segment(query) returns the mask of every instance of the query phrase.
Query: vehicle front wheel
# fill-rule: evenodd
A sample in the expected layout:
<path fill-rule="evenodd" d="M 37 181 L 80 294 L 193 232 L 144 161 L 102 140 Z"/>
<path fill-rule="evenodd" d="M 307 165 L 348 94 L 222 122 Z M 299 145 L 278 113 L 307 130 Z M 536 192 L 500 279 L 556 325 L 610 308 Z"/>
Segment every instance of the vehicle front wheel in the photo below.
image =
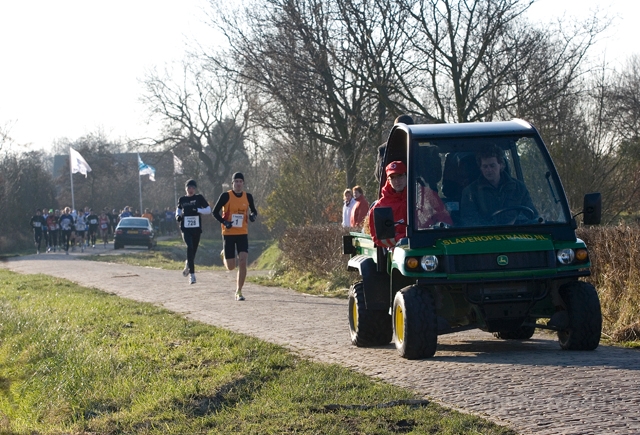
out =
<path fill-rule="evenodd" d="M 114 242 L 114 250 L 121 249 L 122 249 L 123 246 Z"/>
<path fill-rule="evenodd" d="M 565 304 L 569 320 L 569 325 L 566 329 L 558 331 L 558 337 L 561 348 L 567 350 L 593 350 L 598 347 L 601 335 L 602 325 L 602 318 L 600 302 L 595 287 L 589 283 L 580 281 L 576 281 L 565 284 L 561 287 L 559 292 Z"/>
<path fill-rule="evenodd" d="M 393 326 L 395 346 L 401 356 L 407 359 L 419 359 L 432 357 L 435 353 L 437 344 L 437 333 L 438 327 L 435 306 L 432 295 L 427 289 L 417 286 L 409 286 L 397 292 L 394 299 L 393 310 Z"/>
<path fill-rule="evenodd" d="M 351 340 L 353 344 L 359 347 L 365 347 L 385 345 L 391 342 L 392 334 L 391 317 L 387 310 L 368 310 L 365 303 L 364 288 L 363 282 L 358 282 L 351 286 L 349 293 L 349 323 Z"/>

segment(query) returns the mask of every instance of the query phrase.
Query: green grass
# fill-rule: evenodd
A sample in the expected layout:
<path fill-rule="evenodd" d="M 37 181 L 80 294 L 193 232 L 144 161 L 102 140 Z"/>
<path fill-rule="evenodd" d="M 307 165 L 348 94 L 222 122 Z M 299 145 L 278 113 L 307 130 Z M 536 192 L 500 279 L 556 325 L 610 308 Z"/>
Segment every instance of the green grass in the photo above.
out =
<path fill-rule="evenodd" d="M 313 434 L 390 434 L 398 432 L 420 434 L 510 434 L 514 432 L 476 417 L 449 410 L 432 403 L 424 407 L 400 406 L 368 410 L 344 409 L 328 412 L 324 404 L 378 404 L 395 400 L 416 398 L 411 392 L 376 381 L 338 366 L 313 363 L 296 357 L 280 347 L 245 336 L 182 318 L 161 308 L 124 299 L 99 291 L 80 287 L 65 280 L 39 275 L 22 276 L 0 269 L 0 434 L 59 434 L 63 433 L 138 434 L 203 434 L 207 433 L 272 434 L 292 433 Z"/>
<path fill-rule="evenodd" d="M 180 238 L 166 240 L 157 241 L 157 246 L 154 250 L 136 249 L 113 250 L 112 246 L 104 252 L 101 248 L 96 248 L 96 255 L 79 257 L 86 260 L 127 264 L 136 266 L 151 267 L 169 270 L 182 270 L 186 256 L 186 247 Z M 224 268 L 220 255 L 222 248 L 222 241 L 218 239 L 203 239 L 200 242 L 195 261 L 197 270 L 223 270 Z M 250 241 L 250 249 L 249 260 L 252 261 L 259 257 L 266 243 L 262 241 Z"/>

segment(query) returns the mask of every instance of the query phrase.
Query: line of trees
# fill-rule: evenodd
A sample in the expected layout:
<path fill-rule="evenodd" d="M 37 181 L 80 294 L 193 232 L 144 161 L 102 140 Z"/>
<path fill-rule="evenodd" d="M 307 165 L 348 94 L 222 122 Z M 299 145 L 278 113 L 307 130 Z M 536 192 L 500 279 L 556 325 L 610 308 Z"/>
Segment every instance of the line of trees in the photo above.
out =
<path fill-rule="evenodd" d="M 583 194 L 591 190 L 603 192 L 605 217 L 610 223 L 640 207 L 640 57 L 631 56 L 626 65 L 615 68 L 589 54 L 608 22 L 595 16 L 582 22 L 530 23 L 526 12 L 535 0 L 249 0 L 234 5 L 210 0 L 210 23 L 225 40 L 209 47 L 206 40 L 181 64 L 150 72 L 143 80 L 143 103 L 164 128 L 158 136 L 124 146 L 103 140 L 76 144 L 79 152 L 97 156 L 114 179 L 121 177 L 108 156 L 129 146 L 170 156 L 172 151 L 188 164 L 184 172 L 197 179 L 211 202 L 228 186 L 232 172 L 243 171 L 265 222 L 272 228 L 338 221 L 342 189 L 360 184 L 371 199 L 377 190 L 374 175 L 377 147 L 384 142 L 395 117 L 406 112 L 422 123 L 470 122 L 520 118 L 530 121 L 540 130 L 554 158 L 574 210 L 580 210 Z M 99 189 L 97 170 L 94 187 Z"/>
<path fill-rule="evenodd" d="M 634 104 L 634 83 L 639 79 L 636 59 L 618 73 L 589 59 L 589 51 L 609 22 L 596 16 L 582 22 L 533 24 L 525 17 L 532 0 L 253 0 L 234 6 L 212 1 L 211 23 L 226 39 L 223 48 L 202 48 L 189 62 L 194 92 L 189 93 L 187 84 L 172 96 L 151 92 L 154 113 L 170 127 L 190 124 L 189 110 L 171 111 L 167 108 L 188 104 L 199 113 L 203 106 L 216 107 L 209 112 L 217 125 L 236 124 L 254 165 L 258 162 L 273 181 L 263 193 L 272 200 L 263 205 L 270 225 L 321 223 L 333 214 L 327 204 L 339 202 L 341 189 L 360 183 L 371 196 L 376 190 L 373 171 L 377 148 L 384 140 L 394 118 L 405 112 L 421 123 L 490 121 L 518 117 L 534 123 L 541 131 L 565 181 L 572 209 L 579 210 L 586 190 L 603 191 L 605 215 L 611 220 L 639 206 L 637 171 L 638 114 Z M 206 141 L 209 151 L 222 163 L 229 154 L 221 141 Z M 206 76 L 209 84 L 221 93 L 201 95 L 199 79 Z M 148 77 L 147 85 L 158 83 L 156 77 Z"/>

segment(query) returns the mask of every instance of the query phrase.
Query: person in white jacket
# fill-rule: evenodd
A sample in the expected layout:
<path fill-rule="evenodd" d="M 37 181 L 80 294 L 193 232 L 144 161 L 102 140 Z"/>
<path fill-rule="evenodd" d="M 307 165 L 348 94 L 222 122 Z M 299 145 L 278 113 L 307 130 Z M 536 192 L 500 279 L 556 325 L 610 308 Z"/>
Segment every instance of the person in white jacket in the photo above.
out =
<path fill-rule="evenodd" d="M 353 195 L 351 190 L 347 188 L 343 193 L 343 198 L 342 221 L 342 227 L 350 227 L 351 212 L 356 200 L 353 199 Z"/>

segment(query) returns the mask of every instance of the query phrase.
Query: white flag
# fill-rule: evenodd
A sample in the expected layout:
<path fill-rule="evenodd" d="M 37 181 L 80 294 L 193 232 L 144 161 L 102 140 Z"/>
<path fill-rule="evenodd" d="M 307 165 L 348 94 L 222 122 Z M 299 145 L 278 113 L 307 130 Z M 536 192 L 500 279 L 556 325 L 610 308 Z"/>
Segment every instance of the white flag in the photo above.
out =
<path fill-rule="evenodd" d="M 139 174 L 142 175 L 149 175 L 149 180 L 154 181 L 155 181 L 155 168 L 146 164 L 144 164 L 139 155 L 138 153 Z"/>
<path fill-rule="evenodd" d="M 174 154 L 173 153 L 174 169 L 174 174 L 183 174 L 183 172 L 182 161 Z"/>
<path fill-rule="evenodd" d="M 93 171 L 92 170 L 86 160 L 80 155 L 81 154 L 70 147 L 70 160 L 71 174 L 79 172 L 87 177 L 87 172 Z"/>

